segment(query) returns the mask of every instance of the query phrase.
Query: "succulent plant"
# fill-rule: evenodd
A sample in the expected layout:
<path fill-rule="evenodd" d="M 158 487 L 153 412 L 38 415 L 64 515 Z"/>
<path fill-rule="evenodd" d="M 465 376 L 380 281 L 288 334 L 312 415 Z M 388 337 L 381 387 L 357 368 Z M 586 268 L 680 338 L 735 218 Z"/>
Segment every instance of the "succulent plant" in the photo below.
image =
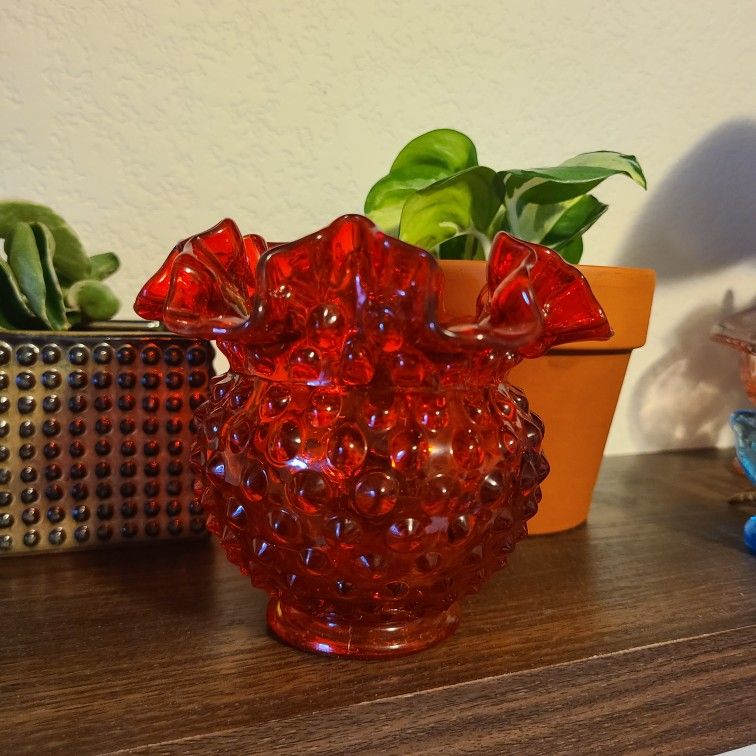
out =
<path fill-rule="evenodd" d="M 429 250 L 441 258 L 470 259 L 487 259 L 493 237 L 500 231 L 553 249 L 569 262 L 577 263 L 582 256 L 583 246 L 582 236 L 607 209 L 590 191 L 611 175 L 625 175 L 645 189 L 647 182 L 635 156 L 608 151 L 583 153 L 550 168 L 496 170 L 479 165 L 475 144 L 465 135 L 452 129 L 438 129 L 415 137 L 399 152 L 388 173 L 372 187 L 365 201 L 365 213 L 386 232 L 412 244 Z"/>
<path fill-rule="evenodd" d="M 0 254 L 0 330 L 65 330 L 93 321 L 107 320 L 113 317 L 120 307 L 120 302 L 103 280 L 118 270 L 121 262 L 112 251 L 88 256 L 78 236 L 62 218 L 46 206 L 23 201 L 0 201 L 0 236 L 4 241 L 5 258 Z"/>

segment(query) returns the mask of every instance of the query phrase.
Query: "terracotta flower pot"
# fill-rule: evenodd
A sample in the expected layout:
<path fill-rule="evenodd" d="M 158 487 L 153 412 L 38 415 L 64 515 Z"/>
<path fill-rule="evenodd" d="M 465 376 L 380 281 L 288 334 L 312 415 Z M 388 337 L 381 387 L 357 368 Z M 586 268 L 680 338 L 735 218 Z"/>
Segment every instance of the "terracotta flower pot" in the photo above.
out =
<path fill-rule="evenodd" d="M 604 310 L 615 335 L 609 340 L 557 346 L 539 359 L 523 361 L 511 372 L 511 382 L 525 392 L 532 408 L 542 419 L 547 430 L 543 448 L 552 469 L 542 486 L 543 499 L 538 512 L 527 525 L 530 534 L 542 534 L 559 532 L 581 525 L 587 517 L 608 434 L 632 350 L 645 344 L 655 283 L 654 270 L 595 266 L 578 266 Z M 480 291 L 486 283 L 486 263 L 477 261 L 441 261 L 447 283 L 444 300 L 448 313 L 461 317 L 468 314 L 471 291 Z"/>

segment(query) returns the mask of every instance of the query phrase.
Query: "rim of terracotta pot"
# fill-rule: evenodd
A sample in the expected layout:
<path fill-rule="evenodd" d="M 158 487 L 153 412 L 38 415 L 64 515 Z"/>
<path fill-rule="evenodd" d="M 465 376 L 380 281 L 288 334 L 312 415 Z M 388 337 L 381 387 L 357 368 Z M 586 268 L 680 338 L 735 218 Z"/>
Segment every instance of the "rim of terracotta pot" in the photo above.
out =
<path fill-rule="evenodd" d="M 589 341 L 556 347 L 550 352 L 557 353 L 610 352 L 626 352 L 642 346 L 646 340 L 655 283 L 655 273 L 654 269 L 611 266 L 577 265 L 579 269 L 587 279 L 596 297 L 604 309 L 615 334 L 607 341 Z M 448 314 L 454 316 L 469 315 L 471 305 L 486 282 L 486 262 L 481 260 L 439 260 L 440 266 L 444 273 L 445 285 L 441 303 Z"/>

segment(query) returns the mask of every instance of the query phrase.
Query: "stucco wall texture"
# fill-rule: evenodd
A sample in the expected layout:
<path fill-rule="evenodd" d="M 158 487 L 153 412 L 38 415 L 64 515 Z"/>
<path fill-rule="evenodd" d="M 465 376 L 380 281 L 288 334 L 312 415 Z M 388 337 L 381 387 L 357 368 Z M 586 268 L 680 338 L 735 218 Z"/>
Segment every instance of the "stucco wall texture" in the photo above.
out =
<path fill-rule="evenodd" d="M 441 2 L 398 1 L 302 2 L 62 0 L 0 1 L 0 121 L 2 125 L 0 196 L 29 198 L 52 206 L 78 229 L 91 252 L 113 249 L 125 263 L 113 282 L 128 317 L 135 292 L 178 239 L 230 215 L 246 230 L 277 239 L 296 238 L 345 212 L 360 211 L 367 188 L 384 173 L 399 148 L 414 135 L 439 126 L 460 128 L 476 140 L 481 161 L 496 168 L 549 165 L 588 149 L 613 149 L 637 154 L 650 180 L 647 194 L 627 180 L 614 178 L 596 192 L 611 209 L 587 235 L 584 263 L 656 266 L 660 278 L 647 347 L 634 355 L 609 442 L 609 454 L 730 442 L 726 422 L 730 410 L 747 402 L 738 385 L 736 354 L 707 340 L 710 327 L 723 313 L 749 305 L 756 291 L 753 225 L 756 202 L 756 6 L 751 2 L 676 1 L 590 2 L 586 0 Z"/>

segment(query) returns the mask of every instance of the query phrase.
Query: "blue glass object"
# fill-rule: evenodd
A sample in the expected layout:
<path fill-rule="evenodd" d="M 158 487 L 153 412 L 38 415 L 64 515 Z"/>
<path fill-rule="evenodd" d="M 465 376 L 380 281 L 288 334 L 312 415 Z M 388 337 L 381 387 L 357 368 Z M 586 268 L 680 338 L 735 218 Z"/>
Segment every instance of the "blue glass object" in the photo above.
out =
<path fill-rule="evenodd" d="M 751 516 L 746 522 L 744 526 L 744 541 L 747 548 L 750 552 L 756 554 L 756 516 Z"/>
<path fill-rule="evenodd" d="M 756 484 L 756 410 L 738 410 L 731 415 L 730 424 L 734 431 L 736 453 L 739 461 L 744 471 L 751 482 Z"/>
<path fill-rule="evenodd" d="M 732 315 L 716 325 L 711 334 L 713 339 L 734 348 L 740 352 L 742 382 L 749 398 L 756 405 L 756 305 Z M 756 410 L 738 410 L 731 415 L 730 422 L 734 432 L 736 453 L 740 466 L 751 483 L 756 484 Z M 744 542 L 749 551 L 756 554 L 756 517 L 751 517 L 746 523 L 744 529 Z"/>

